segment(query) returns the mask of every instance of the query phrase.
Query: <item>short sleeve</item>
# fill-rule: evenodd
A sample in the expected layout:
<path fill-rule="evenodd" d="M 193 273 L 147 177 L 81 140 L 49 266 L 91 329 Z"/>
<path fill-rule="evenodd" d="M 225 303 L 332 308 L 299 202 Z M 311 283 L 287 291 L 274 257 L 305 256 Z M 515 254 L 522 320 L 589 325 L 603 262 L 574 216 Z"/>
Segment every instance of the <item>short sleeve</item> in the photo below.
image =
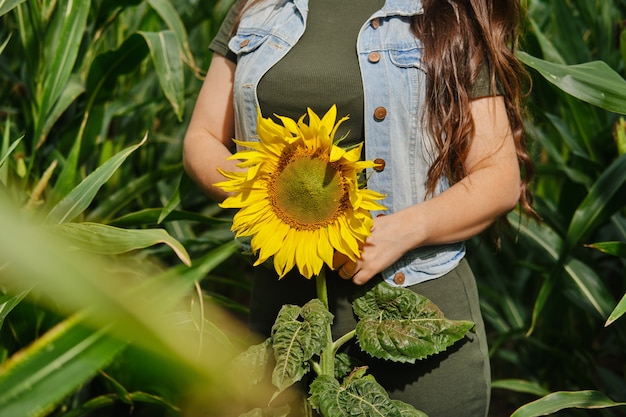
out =
<path fill-rule="evenodd" d="M 228 45 L 229 41 L 233 35 L 236 20 L 243 0 L 238 0 L 232 5 L 220 27 L 215 37 L 209 45 L 209 49 L 215 53 L 217 53 L 225 57 L 233 62 L 236 62 L 237 58 L 235 54 L 229 49 Z"/>
<path fill-rule="evenodd" d="M 475 82 L 470 89 L 469 94 L 471 99 L 475 99 L 497 95 L 503 95 L 503 90 L 499 79 L 496 80 L 496 90 L 494 95 L 491 83 L 489 71 L 489 68 L 487 64 L 483 64 L 480 68 L 478 76 Z"/>

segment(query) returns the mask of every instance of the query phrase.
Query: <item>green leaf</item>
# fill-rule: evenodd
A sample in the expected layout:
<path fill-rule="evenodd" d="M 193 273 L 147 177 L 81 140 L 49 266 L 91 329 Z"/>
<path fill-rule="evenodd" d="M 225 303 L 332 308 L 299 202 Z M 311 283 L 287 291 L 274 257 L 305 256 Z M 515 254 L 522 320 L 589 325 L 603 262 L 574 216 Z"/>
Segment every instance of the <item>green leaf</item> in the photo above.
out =
<path fill-rule="evenodd" d="M 353 411 L 357 410 L 360 417 L 378 416 L 393 417 L 399 417 L 403 416 L 398 408 L 390 399 L 385 389 L 370 375 L 354 378 L 347 378 L 343 386 L 335 379 L 327 375 L 320 375 L 312 383 L 310 389 L 311 395 L 309 399 L 313 408 L 319 411 L 322 416 L 342 416 L 355 415 Z"/>
<path fill-rule="evenodd" d="M 610 111 L 621 114 L 626 114 L 626 81 L 603 61 L 596 61 L 575 65 L 566 65 L 549 62 L 520 51 L 517 55 L 523 63 L 538 71 L 545 79 L 567 93 L 583 101 Z"/>
<path fill-rule="evenodd" d="M 356 329 L 357 339 L 362 350 L 375 357 L 401 362 L 415 363 L 415 361 L 445 350 L 457 341 L 463 338 L 468 331 L 473 328 L 474 322 L 446 319 L 440 309 L 428 299 L 405 288 L 393 287 L 382 281 L 357 298 L 353 303 L 353 308 L 359 319 Z"/>
<path fill-rule="evenodd" d="M 586 247 L 593 248 L 605 253 L 622 258 L 626 258 L 626 243 L 622 242 L 600 242 L 602 243 L 597 243 L 585 245 Z"/>
<path fill-rule="evenodd" d="M 233 367 L 233 372 L 240 377 L 240 380 L 245 389 L 250 389 L 263 381 L 272 359 L 272 352 L 271 339 L 269 338 L 262 343 L 250 346 L 247 350 L 238 355 L 234 360 Z"/>
<path fill-rule="evenodd" d="M 301 380 L 304 375 L 309 371 L 309 361 L 314 355 L 319 354 L 329 339 L 328 330 L 328 325 L 332 320 L 332 316 L 319 299 L 313 299 L 304 306 L 284 305 L 281 309 L 272 330 L 272 343 L 276 365 L 272 374 L 272 383 L 281 391 Z"/>
<path fill-rule="evenodd" d="M 568 284 L 573 285 L 574 293 L 581 297 L 577 300 L 582 303 L 583 307 L 586 307 L 590 313 L 597 315 L 599 318 L 604 319 L 609 316 L 611 310 L 615 300 L 611 293 L 606 286 L 603 279 L 596 272 L 592 267 L 578 259 L 569 259 L 563 266 L 570 280 Z"/>
<path fill-rule="evenodd" d="M 613 162 L 602 174 L 591 189 L 586 197 L 576 210 L 572 218 L 564 245 L 562 249 L 562 255 L 564 256 L 596 228 L 614 214 L 618 210 L 626 205 L 626 155 L 622 155 Z"/>
<path fill-rule="evenodd" d="M 163 208 L 157 220 L 158 224 L 161 224 L 165 218 L 169 216 L 181 202 L 182 199 L 181 194 L 181 186 L 183 182 L 183 178 L 189 178 L 181 172 L 176 183 L 176 187 L 173 194 L 171 198 L 169 198 L 167 204 Z"/>
<path fill-rule="evenodd" d="M 4 42 L 0 43 L 0 55 L 1 55 L 8 44 L 11 38 L 11 34 L 9 34 Z"/>
<path fill-rule="evenodd" d="M 164 209 L 158 208 L 147 208 L 136 212 L 126 214 L 118 218 L 111 220 L 109 224 L 117 226 L 125 226 L 123 227 L 151 224 L 159 224 L 165 221 L 180 221 L 180 220 L 197 222 L 213 226 L 215 230 L 219 226 L 227 226 L 229 230 L 232 223 L 232 219 L 222 219 L 208 216 L 195 212 L 175 210 L 171 211 L 168 210 L 164 218 Z"/>
<path fill-rule="evenodd" d="M 287 404 L 277 408 L 266 408 L 264 409 L 256 408 L 245 413 L 240 415 L 239 417 L 289 417 L 291 410 L 290 406 Z"/>
<path fill-rule="evenodd" d="M 550 61 L 555 62 L 561 64 L 566 64 L 566 62 L 550 39 L 542 32 L 537 23 L 536 20 L 530 17 L 527 21 L 531 24 L 532 31 L 536 37 L 539 44 L 541 48 L 542 55 Z"/>
<path fill-rule="evenodd" d="M 95 415 L 107 407 L 113 407 L 120 401 L 126 404 L 133 406 L 138 403 L 154 404 L 164 409 L 173 411 L 174 415 L 179 415 L 181 411 L 178 407 L 170 403 L 165 399 L 154 395 L 139 391 L 140 392 L 127 392 L 126 397 L 122 398 L 118 392 L 116 397 L 112 395 L 103 395 L 94 397 L 63 414 L 62 417 L 82 417 Z M 109 377 L 107 379 L 109 383 L 115 383 Z"/>
<path fill-rule="evenodd" d="M 397 408 L 400 413 L 401 417 L 429 417 L 425 413 L 416 409 L 411 405 L 398 400 L 391 400 L 391 403 Z"/>
<path fill-rule="evenodd" d="M 162 243 L 171 247 L 185 265 L 191 266 L 191 261 L 187 252 L 183 245 L 175 239 L 164 229 L 124 229 L 97 223 L 83 222 L 85 223 L 68 223 L 52 226 L 54 232 L 67 239 L 74 245 L 82 249 L 101 254 L 120 254 Z"/>
<path fill-rule="evenodd" d="M 610 325 L 626 313 L 626 294 L 625 294 L 620 301 L 616 307 L 611 313 L 605 324 L 605 327 Z"/>
<path fill-rule="evenodd" d="M 621 406 L 626 406 L 625 402 L 615 402 L 598 391 L 590 391 L 564 392 L 566 391 L 552 393 L 540 399 L 527 404 L 517 409 L 510 417 L 530 417 L 550 415 L 564 409 L 572 408 L 591 409 L 596 409 Z"/>
<path fill-rule="evenodd" d="M 132 178 L 105 200 L 100 202 L 97 206 L 92 208 L 86 217 L 89 221 L 104 221 L 109 219 L 119 211 L 127 207 L 128 202 L 136 199 L 138 195 L 149 190 L 153 190 L 155 182 L 170 178 L 180 173 L 182 166 L 177 165 L 175 166 L 169 166 L 153 170 L 137 178 Z"/>
<path fill-rule="evenodd" d="M 108 51 L 98 55 L 93 61 L 88 74 L 86 84 L 86 89 L 92 103 L 98 100 L 98 98 L 101 94 L 105 100 L 113 93 L 115 84 L 118 77 L 133 72 L 140 64 L 148 54 L 148 49 L 144 39 L 137 34 L 133 34 L 126 39 L 116 50 Z"/>
<path fill-rule="evenodd" d="M 603 318 L 607 317 L 611 309 L 611 305 L 614 301 L 602 280 L 592 268 L 577 259 L 567 259 L 563 260 L 560 256 L 562 241 L 555 231 L 545 224 L 541 224 L 531 221 L 527 223 L 521 223 L 517 226 L 520 234 L 526 236 L 553 264 L 551 271 L 548 275 L 535 302 L 532 323 L 528 333 L 532 333 L 540 314 L 552 291 L 557 287 L 556 282 L 560 276 L 558 272 L 560 268 L 566 273 L 567 277 L 578 293 L 582 296 L 581 301 L 585 303 L 591 311 Z M 519 214 L 511 213 L 508 220 L 513 222 Z"/>
<path fill-rule="evenodd" d="M 144 281 L 137 286 L 131 293 L 135 296 L 144 299 L 148 298 L 153 304 L 157 304 L 159 308 L 166 309 L 173 307 L 181 299 L 186 295 L 196 282 L 200 281 L 206 277 L 208 273 L 218 266 L 240 249 L 239 243 L 233 240 L 214 248 L 202 257 L 193 261 L 193 266 L 180 265 L 170 268 L 165 272 L 149 280 Z M 150 294 L 149 298 L 146 294 Z"/>
<path fill-rule="evenodd" d="M 14 308 L 30 293 L 30 289 L 28 289 L 18 293 L 17 295 L 13 295 L 8 293 L 0 295 L 0 328 L 1 330 L 4 321 L 13 308 Z"/>
<path fill-rule="evenodd" d="M 26 0 L 0 0 L 0 16 L 1 16 L 7 13 L 17 6 L 25 1 Z"/>
<path fill-rule="evenodd" d="M 40 114 L 35 129 L 34 139 L 38 145 L 44 140 L 43 133 L 43 127 L 48 123 L 47 119 L 66 86 L 73 70 L 87 25 L 87 20 L 91 6 L 91 0 L 86 0 L 79 2 L 73 1 L 60 3 L 55 15 L 55 22 L 61 25 L 60 32 L 54 42 L 56 47 L 50 49 L 54 52 L 50 59 L 43 83 L 43 88 L 40 99 Z"/>
<path fill-rule="evenodd" d="M 83 326 L 79 317 L 75 316 L 64 321 L 37 340 L 20 354 L 12 357 L 0 367 L 0 417 L 12 417 L 19 416 L 28 417 L 43 416 L 61 400 L 104 367 L 125 347 L 126 343 L 108 336 L 105 330 L 93 330 Z"/>
<path fill-rule="evenodd" d="M 47 216 L 47 221 L 58 224 L 70 221 L 82 213 L 89 205 L 98 191 L 106 182 L 126 159 L 132 153 L 147 141 L 145 137 L 138 145 L 131 146 L 120 152 L 99 167 L 87 177 L 75 188 L 57 204 L 51 209 Z"/>
<path fill-rule="evenodd" d="M 0 156 L 0 168 L 3 166 L 7 159 L 19 144 L 23 138 L 23 136 L 21 136 L 21 137 L 14 141 L 8 148 L 5 154 L 1 155 Z M 6 135 L 8 135 L 9 129 L 7 129 Z"/>
<path fill-rule="evenodd" d="M 61 91 L 57 101 L 51 109 L 46 119 L 41 127 L 40 134 L 42 137 L 46 137 L 54 125 L 68 108 L 79 96 L 85 92 L 85 86 L 79 75 L 71 75 L 65 88 Z"/>
<path fill-rule="evenodd" d="M 492 381 L 492 388 L 501 389 L 505 389 L 511 391 L 535 395 L 538 396 L 544 396 L 549 394 L 550 392 L 533 382 L 528 381 L 524 380 L 512 379 L 508 379 L 504 380 L 498 380 Z"/>
<path fill-rule="evenodd" d="M 149 48 L 151 57 L 160 83 L 161 88 L 177 116 L 181 122 L 184 111 L 185 90 L 183 66 L 180 48 L 172 31 L 162 31 L 160 32 L 138 32 L 145 40 Z"/>
<path fill-rule="evenodd" d="M 167 27 L 174 33 L 180 52 L 181 50 L 184 54 L 185 61 L 195 70 L 194 56 L 190 49 L 185 25 L 171 1 L 167 0 L 148 0 L 148 4 L 153 8 L 166 23 Z"/>

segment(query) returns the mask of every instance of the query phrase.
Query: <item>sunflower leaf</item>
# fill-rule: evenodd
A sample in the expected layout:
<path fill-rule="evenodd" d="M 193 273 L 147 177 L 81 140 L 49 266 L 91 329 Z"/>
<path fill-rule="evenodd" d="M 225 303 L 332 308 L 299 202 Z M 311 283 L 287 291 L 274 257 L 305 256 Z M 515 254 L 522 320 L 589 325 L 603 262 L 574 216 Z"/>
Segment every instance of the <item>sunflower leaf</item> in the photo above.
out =
<path fill-rule="evenodd" d="M 301 380 L 304 375 L 309 371 L 309 360 L 315 355 L 320 354 L 328 339 L 328 331 L 332 316 L 319 299 L 313 299 L 301 308 L 293 305 L 284 305 L 280 311 L 272 330 L 272 343 L 276 365 L 272 375 L 272 383 L 281 391 Z"/>
<path fill-rule="evenodd" d="M 251 346 L 245 351 L 238 355 L 234 360 L 234 372 L 241 376 L 240 381 L 249 389 L 261 382 L 265 376 L 271 360 L 271 339 L 267 338 L 264 342 Z"/>
<path fill-rule="evenodd" d="M 359 416 L 413 417 L 424 416 L 406 404 L 392 401 L 383 387 L 370 375 L 360 375 L 347 377 L 342 386 L 336 379 L 326 375 L 319 375 L 310 386 L 311 397 L 309 398 L 311 405 L 323 415 L 328 416 L 353 415 L 356 410 Z"/>
<path fill-rule="evenodd" d="M 393 287 L 382 281 L 353 301 L 353 308 L 359 319 L 356 329 L 356 335 L 361 349 L 374 357 L 400 362 L 413 363 L 418 360 L 445 350 L 463 337 L 475 325 L 470 321 L 446 319 L 440 309 L 428 299 L 405 288 Z"/>

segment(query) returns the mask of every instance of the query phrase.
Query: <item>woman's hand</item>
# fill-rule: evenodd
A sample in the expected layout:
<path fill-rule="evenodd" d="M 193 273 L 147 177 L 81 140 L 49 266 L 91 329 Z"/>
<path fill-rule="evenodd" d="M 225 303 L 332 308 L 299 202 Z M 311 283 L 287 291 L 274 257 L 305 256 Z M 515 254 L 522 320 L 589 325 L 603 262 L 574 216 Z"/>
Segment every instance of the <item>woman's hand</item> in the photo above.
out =
<path fill-rule="evenodd" d="M 502 97 L 489 97 L 472 101 L 472 114 L 475 124 L 475 135 L 466 160 L 468 176 L 437 196 L 397 212 L 376 218 L 370 236 L 362 247 L 361 257 L 355 262 L 340 254 L 335 255 L 334 265 L 343 279 L 350 279 L 356 284 L 364 284 L 374 276 L 390 266 L 409 250 L 423 246 L 444 244 L 466 240 L 483 231 L 499 217 L 512 209 L 519 199 L 521 190 L 520 173 L 515 147 Z"/>
<path fill-rule="evenodd" d="M 402 222 L 396 219 L 397 215 L 391 214 L 389 215 L 382 215 L 374 219 L 374 224 L 371 230 L 371 234 L 361 248 L 361 257 L 355 262 L 351 261 L 348 257 L 340 253 L 336 253 L 334 259 L 334 265 L 343 279 L 351 279 L 356 285 L 363 285 L 379 273 L 390 266 L 412 248 L 402 242 L 407 242 L 403 237 L 404 230 L 407 227 L 402 227 Z"/>

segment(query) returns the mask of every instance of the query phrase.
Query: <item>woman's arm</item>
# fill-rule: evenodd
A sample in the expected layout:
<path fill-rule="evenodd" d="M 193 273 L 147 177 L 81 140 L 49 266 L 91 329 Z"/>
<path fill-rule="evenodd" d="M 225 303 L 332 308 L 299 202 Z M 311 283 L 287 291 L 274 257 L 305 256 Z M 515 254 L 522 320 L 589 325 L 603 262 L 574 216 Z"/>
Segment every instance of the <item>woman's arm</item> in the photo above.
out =
<path fill-rule="evenodd" d="M 347 272 L 357 271 L 353 278 L 354 283 L 362 284 L 392 264 L 408 251 L 416 247 L 462 241 L 480 233 L 499 217 L 512 209 L 519 200 L 521 188 L 520 172 L 515 147 L 502 97 L 490 97 L 475 100 L 470 104 L 475 126 L 475 135 L 466 161 L 468 175 L 442 193 L 424 202 L 392 214 L 375 218 L 371 235 L 365 243 L 360 260 L 354 265 L 350 262 L 344 268 Z M 341 259 L 335 263 L 341 265 Z"/>
<path fill-rule="evenodd" d="M 189 126 L 184 139 L 183 150 L 183 161 L 186 172 L 201 188 L 206 194 L 217 201 L 221 201 L 228 196 L 224 191 L 212 185 L 225 179 L 217 170 L 217 166 L 230 172 L 240 170 L 236 167 L 237 161 L 226 160 L 232 153 L 234 130 L 233 101 L 233 83 L 235 68 L 235 64 L 221 55 L 214 54 L 208 71 L 194 108 Z"/>

